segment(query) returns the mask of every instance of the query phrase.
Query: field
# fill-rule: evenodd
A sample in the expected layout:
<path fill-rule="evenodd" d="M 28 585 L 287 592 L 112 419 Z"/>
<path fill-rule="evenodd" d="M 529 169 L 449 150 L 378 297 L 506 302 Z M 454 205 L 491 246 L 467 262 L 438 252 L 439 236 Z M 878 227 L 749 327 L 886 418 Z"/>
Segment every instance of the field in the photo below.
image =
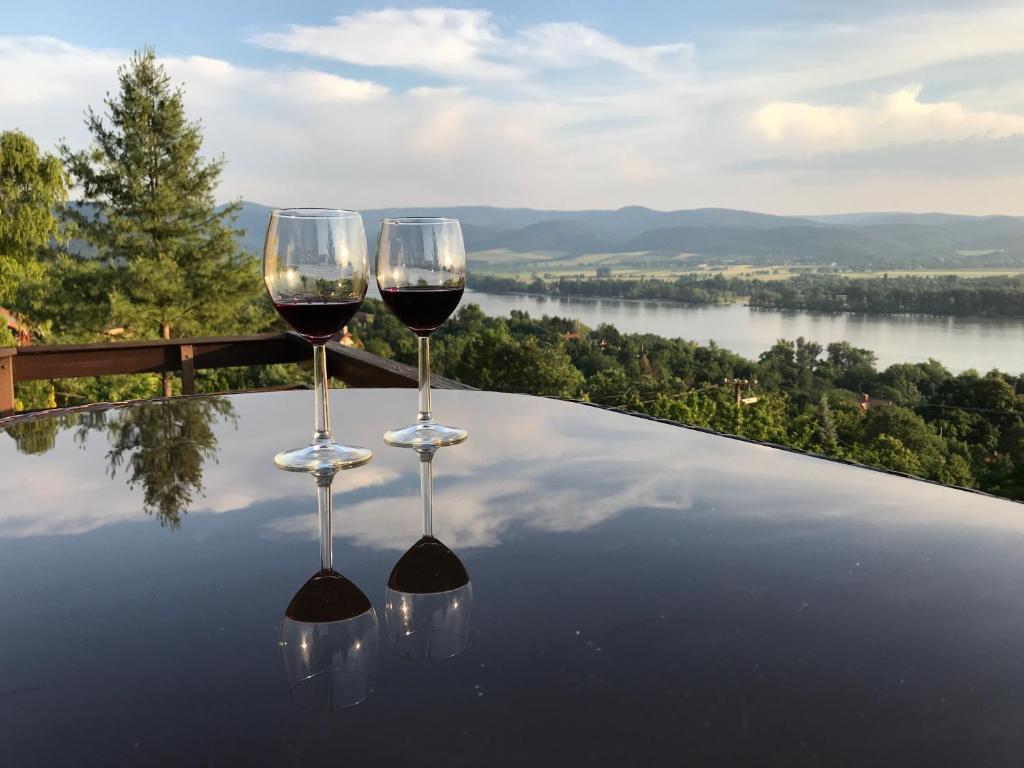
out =
<path fill-rule="evenodd" d="M 820 269 L 832 269 L 828 266 L 768 267 L 743 264 L 722 266 L 703 264 L 697 254 L 671 254 L 644 252 L 610 253 L 573 255 L 556 251 L 518 252 L 500 249 L 470 253 L 468 257 L 472 271 L 527 281 L 537 277 L 595 277 L 598 267 L 610 267 L 613 277 L 621 279 L 639 279 L 643 278 L 670 279 L 686 274 L 701 273 L 709 275 L 721 274 L 727 277 L 741 277 L 769 281 L 785 280 L 801 274 L 815 273 Z M 994 268 L 914 269 L 875 271 L 842 271 L 838 273 L 847 278 L 876 278 L 886 274 L 892 277 L 953 275 L 964 278 L 1024 275 L 1024 265 Z"/>

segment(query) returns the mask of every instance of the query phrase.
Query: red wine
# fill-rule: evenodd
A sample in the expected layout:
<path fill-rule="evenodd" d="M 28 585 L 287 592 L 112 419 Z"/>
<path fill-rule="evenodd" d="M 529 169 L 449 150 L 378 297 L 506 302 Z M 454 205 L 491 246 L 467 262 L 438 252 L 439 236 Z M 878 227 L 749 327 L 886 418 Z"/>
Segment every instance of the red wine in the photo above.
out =
<path fill-rule="evenodd" d="M 429 594 L 450 591 L 466 585 L 470 580 L 469 574 L 457 556 L 440 541 L 430 536 L 424 536 L 406 552 L 394 567 L 389 577 L 388 587 L 394 591 L 412 594 Z"/>
<path fill-rule="evenodd" d="M 390 310 L 409 328 L 420 336 L 428 335 L 445 321 L 457 307 L 463 294 L 463 288 L 452 288 L 440 286 L 408 286 L 381 289 L 381 297 Z"/>
<path fill-rule="evenodd" d="M 372 606 L 369 600 L 359 588 L 345 577 L 333 570 L 321 570 L 307 581 L 295 595 L 286 609 L 286 617 L 295 621 L 307 623 L 325 623 L 344 620 L 356 617 L 371 610 Z"/>
<path fill-rule="evenodd" d="M 360 307 L 362 299 L 336 302 L 318 301 L 309 301 L 300 299 L 273 303 L 276 309 L 295 331 L 312 343 L 323 343 L 342 329 L 354 316 Z"/>

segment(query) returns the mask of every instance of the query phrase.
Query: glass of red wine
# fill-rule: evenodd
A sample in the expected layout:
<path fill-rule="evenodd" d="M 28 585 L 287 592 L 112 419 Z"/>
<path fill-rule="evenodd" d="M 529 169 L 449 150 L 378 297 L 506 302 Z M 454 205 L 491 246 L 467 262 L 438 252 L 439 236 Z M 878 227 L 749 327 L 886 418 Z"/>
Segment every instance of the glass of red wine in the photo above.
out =
<path fill-rule="evenodd" d="M 418 361 L 419 406 L 416 423 L 411 426 L 386 432 L 383 439 L 390 445 L 417 448 L 439 447 L 459 443 L 466 439 L 467 431 L 438 424 L 433 420 L 431 409 L 429 337 L 455 310 L 464 292 L 466 281 L 466 259 L 461 227 L 457 220 L 446 218 L 393 218 L 381 220 L 377 248 L 376 269 L 378 286 L 384 303 L 418 338 Z"/>
<path fill-rule="evenodd" d="M 372 456 L 370 449 L 337 444 L 331 434 L 325 344 L 352 319 L 364 299 L 369 279 L 369 267 L 365 235 L 360 215 L 354 212 L 330 209 L 284 209 L 271 212 L 264 248 L 264 281 L 275 308 L 297 333 L 313 345 L 313 363 L 315 379 L 315 429 L 311 445 L 277 454 L 274 463 L 284 470 L 318 472 L 344 469 L 366 463 Z"/>

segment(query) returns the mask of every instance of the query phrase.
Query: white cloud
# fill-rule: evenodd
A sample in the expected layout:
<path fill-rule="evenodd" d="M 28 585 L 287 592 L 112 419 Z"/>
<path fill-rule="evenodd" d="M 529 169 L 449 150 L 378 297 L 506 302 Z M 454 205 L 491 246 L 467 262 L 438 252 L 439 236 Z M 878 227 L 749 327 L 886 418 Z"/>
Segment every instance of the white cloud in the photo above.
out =
<path fill-rule="evenodd" d="M 703 59 L 714 74 L 703 84 L 706 89 L 720 93 L 779 96 L 861 82 L 902 76 L 941 64 L 1024 51 L 1024 7 L 1017 2 L 983 8 L 969 7 L 949 11 L 883 14 L 873 15 L 854 23 L 821 22 L 729 31 L 720 48 Z"/>
<path fill-rule="evenodd" d="M 269 32 L 256 35 L 249 39 L 253 44 L 281 51 L 307 54 L 364 66 L 414 68 L 442 75 L 475 78 L 514 78 L 522 73 L 514 67 L 486 59 L 487 53 L 502 41 L 487 11 L 443 8 L 422 8 L 405 11 L 396 9 L 363 12 L 348 16 L 338 16 L 330 26 L 291 25 L 285 32 Z"/>
<path fill-rule="evenodd" d="M 1019 73 L 987 78 L 986 56 L 1024 54 L 1024 7 L 1010 6 L 879 16 L 853 24 L 810 24 L 730 31 L 720 40 L 705 32 L 698 50 L 669 30 L 657 45 L 638 45 L 579 22 L 518 25 L 487 11 L 438 8 L 355 12 L 323 24 L 271 29 L 251 39 L 263 46 L 300 55 L 271 66 L 242 66 L 226 59 L 176 55 L 163 59 L 173 80 L 185 82 L 187 113 L 203 122 L 205 155 L 227 157 L 220 198 L 240 196 L 269 203 L 371 207 L 391 205 L 485 204 L 563 208 L 608 207 L 636 204 L 662 208 L 729 206 L 788 213 L 929 206 L 975 213 L 1024 213 L 1024 199 L 1010 178 L 991 179 L 991 151 L 981 145 L 1024 133 L 1024 83 Z M 52 38 L 0 37 L 0 105 L 5 127 L 21 127 L 48 149 L 63 135 L 74 148 L 88 143 L 81 116 L 87 106 L 101 108 L 105 92 L 116 90 L 116 69 L 131 52 L 85 48 Z M 939 186 L 904 162 L 898 181 L 886 177 L 883 165 L 902 148 L 927 142 L 971 142 L 949 183 Z M 842 162 L 810 179 L 793 160 L 826 154 L 878 150 L 874 179 L 866 180 Z M 391 70 L 416 74 L 412 88 Z M 760 168 L 737 181 L 738 168 Z"/>
<path fill-rule="evenodd" d="M 88 92 L 95 91 L 87 85 L 96 81 L 107 83 L 113 81 L 117 67 L 124 61 L 124 52 L 80 48 L 51 37 L 0 37 L 0 105 L 8 110 L 52 103 L 61 100 L 78 98 L 84 86 Z"/>
<path fill-rule="evenodd" d="M 262 98 L 304 104 L 309 103 L 357 101 L 378 97 L 388 93 L 388 88 L 375 82 L 345 78 L 333 74 L 312 70 L 297 70 L 275 71 L 238 67 L 224 60 L 194 56 L 183 58 L 168 58 L 163 60 L 169 71 L 190 86 L 189 92 L 194 96 L 205 91 L 214 92 L 219 99 L 230 89 L 239 89 L 244 98 L 251 100 L 255 95 L 262 94 Z"/>
<path fill-rule="evenodd" d="M 1024 116 L 990 111 L 974 111 L 955 101 L 926 102 L 921 100 L 922 85 L 916 84 L 882 94 L 873 95 L 862 105 L 854 107 L 778 101 L 766 104 L 757 110 L 753 118 L 755 129 L 770 142 L 797 141 L 806 147 L 808 142 L 825 144 L 832 148 L 863 147 L 934 140 L 962 139 L 978 136 L 995 138 L 1024 133 Z"/>
<path fill-rule="evenodd" d="M 649 46 L 630 46 L 581 23 L 548 23 L 526 27 L 511 35 L 501 30 L 489 11 L 448 8 L 423 8 L 410 10 L 388 9 L 336 17 L 331 24 L 322 26 L 292 25 L 282 32 L 268 32 L 251 36 L 250 43 L 275 50 L 306 54 L 362 66 L 403 68 L 445 76 L 473 80 L 520 80 L 537 69 L 578 67 L 607 61 L 656 80 L 672 76 L 692 59 L 693 47 L 688 42 Z"/>
<path fill-rule="evenodd" d="M 553 67 L 571 67 L 604 61 L 615 63 L 656 80 L 670 79 L 680 76 L 689 65 L 694 55 L 694 45 L 685 42 L 650 46 L 629 46 L 586 25 L 576 23 L 547 23 L 523 30 L 518 48 L 524 59 Z"/>

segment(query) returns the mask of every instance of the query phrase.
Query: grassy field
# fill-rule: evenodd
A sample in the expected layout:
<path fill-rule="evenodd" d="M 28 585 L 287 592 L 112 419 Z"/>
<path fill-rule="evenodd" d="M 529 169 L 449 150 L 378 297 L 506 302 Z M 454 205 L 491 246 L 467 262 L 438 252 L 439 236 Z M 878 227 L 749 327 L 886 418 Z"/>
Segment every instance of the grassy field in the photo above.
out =
<path fill-rule="evenodd" d="M 668 255 L 642 252 L 571 255 L 561 252 L 538 252 L 522 253 L 502 250 L 469 253 L 470 269 L 482 273 L 528 281 L 537 276 L 550 276 L 554 278 L 574 276 L 595 277 L 598 266 L 611 268 L 613 277 L 621 279 L 672 279 L 681 275 L 695 273 L 709 275 L 722 274 L 726 277 L 739 277 L 770 281 L 786 280 L 797 275 L 815 272 L 819 267 L 809 265 L 795 268 L 740 265 L 719 266 L 702 264 L 695 254 Z M 965 278 L 1024 275 L 1024 266 L 1017 267 L 862 271 L 846 271 L 837 273 L 848 278 L 876 278 L 886 274 L 892 277 L 953 275 Z"/>

